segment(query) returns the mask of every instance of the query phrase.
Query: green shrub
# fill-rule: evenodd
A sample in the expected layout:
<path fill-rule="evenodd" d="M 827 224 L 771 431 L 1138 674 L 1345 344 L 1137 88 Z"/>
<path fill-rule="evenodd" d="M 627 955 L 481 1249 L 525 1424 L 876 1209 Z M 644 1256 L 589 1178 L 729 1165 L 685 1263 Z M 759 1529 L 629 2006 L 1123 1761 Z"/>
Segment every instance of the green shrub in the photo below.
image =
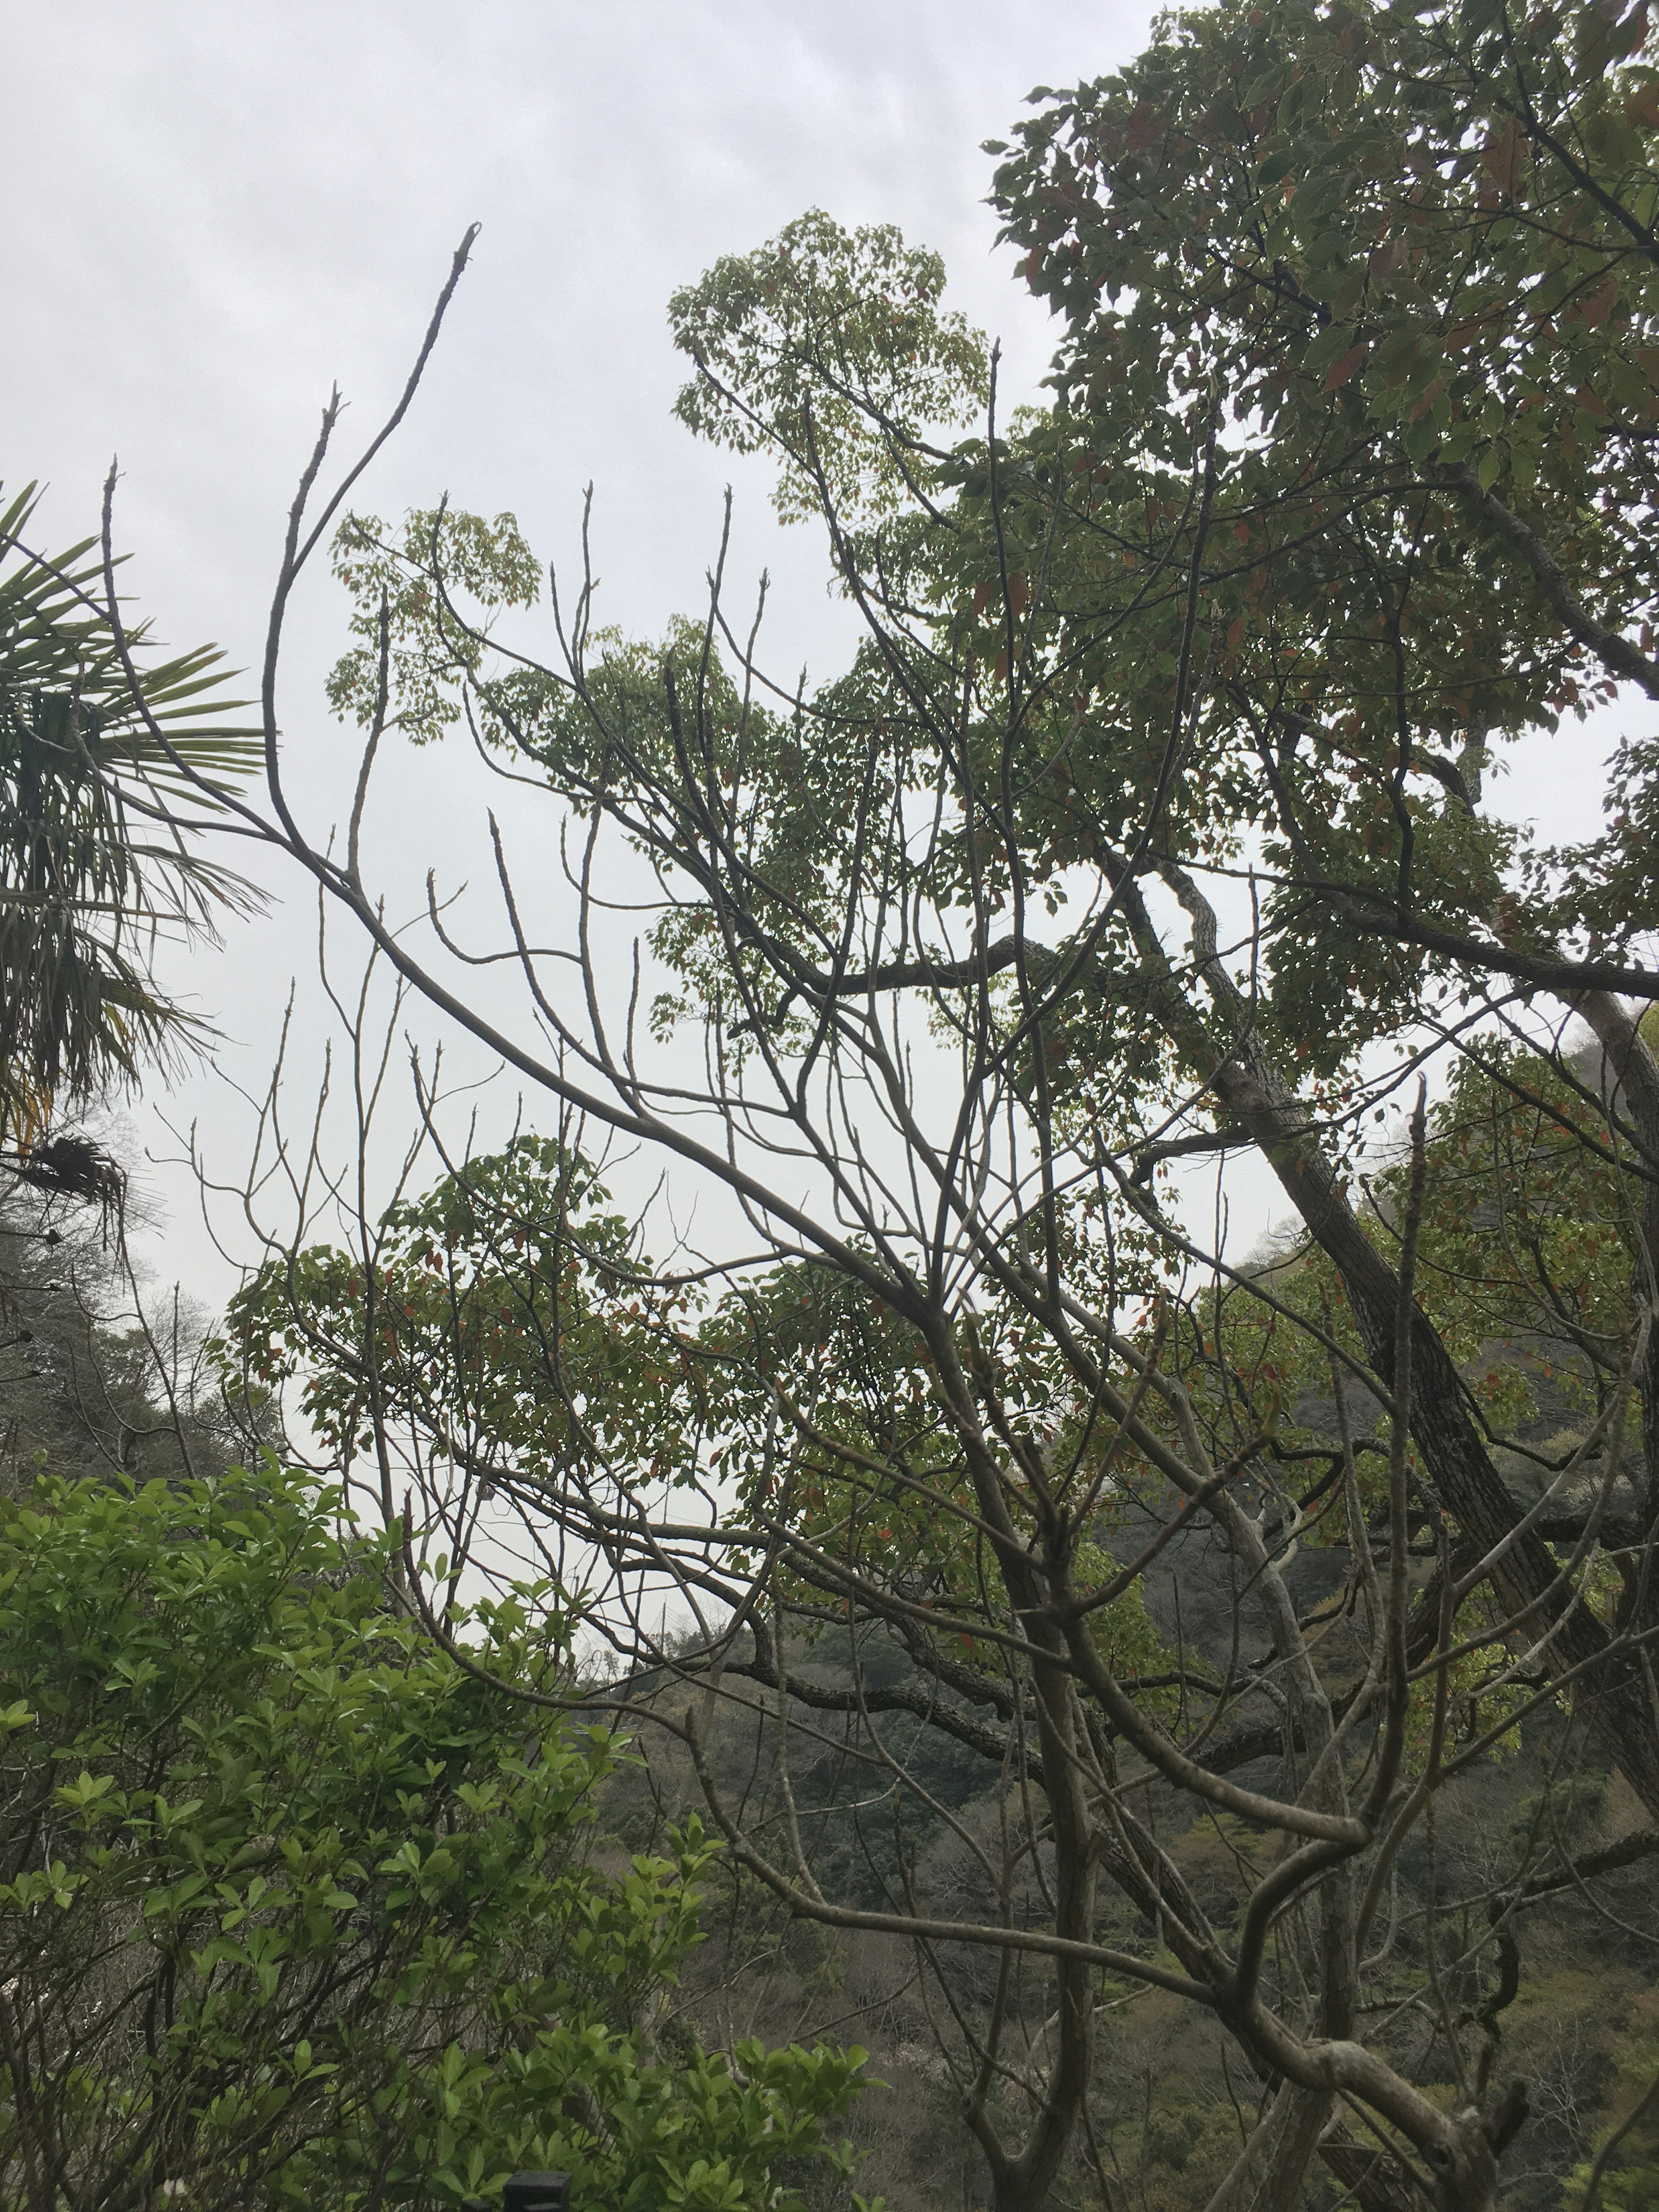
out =
<path fill-rule="evenodd" d="M 43 1481 L 27 1504 L 0 1505 L 0 2193 L 4 2207 L 207 2205 L 437 2208 L 494 2188 L 515 2166 L 568 2166 L 580 2203 L 616 2212 L 737 2212 L 777 2202 L 770 2170 L 782 2158 L 845 2166 L 822 2124 L 860 2089 L 863 2051 L 738 2049 L 732 2061 L 679 2038 L 673 2063 L 658 2063 L 641 2027 L 697 1935 L 697 1878 L 712 1849 L 692 1823 L 659 1856 L 602 1872 L 589 1858 L 595 1788 L 629 1754 L 614 1735 L 511 1698 L 461 1669 L 400 1617 L 387 1598 L 386 1542 L 338 1529 L 329 1499 L 304 1479 L 272 1471 L 167 1486 Z M 511 1604 L 489 1617 L 497 1644 L 522 1645 L 521 1613 Z M 503 1655 L 532 1674 L 548 1657 L 514 1647 Z"/>

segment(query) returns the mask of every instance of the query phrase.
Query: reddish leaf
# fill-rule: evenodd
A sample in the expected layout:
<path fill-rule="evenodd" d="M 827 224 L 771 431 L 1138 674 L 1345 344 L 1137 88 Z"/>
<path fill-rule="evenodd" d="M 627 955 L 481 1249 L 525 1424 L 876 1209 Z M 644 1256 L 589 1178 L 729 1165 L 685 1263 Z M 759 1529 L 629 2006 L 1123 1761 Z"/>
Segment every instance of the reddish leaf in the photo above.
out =
<path fill-rule="evenodd" d="M 1501 131 L 1496 132 L 1481 155 L 1481 167 L 1501 195 L 1513 198 L 1523 170 L 1527 146 L 1522 129 L 1519 122 L 1510 118 Z"/>
<path fill-rule="evenodd" d="M 1617 301 L 1619 289 L 1616 278 L 1609 276 L 1596 289 L 1584 299 L 1579 311 L 1581 319 L 1587 328 L 1597 328 L 1606 321 Z"/>
<path fill-rule="evenodd" d="M 1413 410 L 1409 418 L 1413 422 L 1419 421 L 1430 413 L 1436 401 L 1447 388 L 1448 380 L 1443 375 L 1433 380 Z"/>

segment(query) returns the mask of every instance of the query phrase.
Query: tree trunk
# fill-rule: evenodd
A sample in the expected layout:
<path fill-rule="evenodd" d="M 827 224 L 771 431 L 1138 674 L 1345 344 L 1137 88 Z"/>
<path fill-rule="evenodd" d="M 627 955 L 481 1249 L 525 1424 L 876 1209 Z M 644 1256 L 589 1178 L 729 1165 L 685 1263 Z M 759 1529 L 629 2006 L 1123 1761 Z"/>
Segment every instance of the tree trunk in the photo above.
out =
<path fill-rule="evenodd" d="M 1308 1113 L 1269 1066 L 1253 1055 L 1250 1066 L 1231 1058 L 1214 1070 L 1214 1088 L 1229 1111 L 1249 1130 L 1314 1237 L 1340 1273 L 1372 1368 L 1392 1387 L 1398 1285 L 1397 1273 L 1376 1249 L 1341 1192 L 1331 1164 L 1308 1133 Z M 1420 1310 L 1414 1319 L 1410 1427 L 1441 1502 L 1482 1554 L 1509 1534 L 1519 1516 L 1468 1410 L 1461 1378 L 1437 1330 Z M 1549 1647 L 1545 1662 L 1553 1674 L 1584 1666 L 1575 1685 L 1576 1701 L 1645 1806 L 1659 1815 L 1659 1735 L 1638 1653 L 1615 1651 L 1607 1630 L 1581 1607 L 1576 1607 Z M 1559 1593 L 1545 1606 L 1543 1594 L 1558 1574 L 1558 1562 L 1543 1538 L 1531 1531 L 1509 1549 L 1491 1578 L 1504 1613 L 1523 1616 L 1516 1632 L 1537 1637 L 1569 1600 Z"/>

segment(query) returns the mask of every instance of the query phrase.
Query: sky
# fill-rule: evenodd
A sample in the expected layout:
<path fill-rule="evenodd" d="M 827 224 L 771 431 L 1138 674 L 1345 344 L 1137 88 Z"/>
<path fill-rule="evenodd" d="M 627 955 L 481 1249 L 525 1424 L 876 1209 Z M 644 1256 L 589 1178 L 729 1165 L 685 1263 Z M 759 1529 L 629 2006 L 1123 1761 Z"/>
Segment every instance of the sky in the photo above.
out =
<path fill-rule="evenodd" d="M 957 301 L 1004 338 L 1012 380 L 1035 380 L 1047 356 L 1046 315 L 1018 287 L 983 200 L 992 166 L 978 142 L 1006 129 L 1036 78 L 1071 79 L 1130 56 L 1145 33 L 1146 9 L 898 0 L 898 4 L 416 4 L 91 3 L 13 12 L 3 45 L 12 183 L 5 224 L 7 471 L 49 477 L 64 531 L 91 510 L 111 453 L 122 459 L 124 529 L 145 595 L 179 635 L 209 633 L 249 655 L 284 511 L 322 399 L 337 380 L 363 425 L 396 390 L 459 234 L 481 222 L 480 245 L 417 409 L 374 480 L 386 509 L 444 488 L 477 509 L 514 508 L 539 544 L 569 529 L 580 487 L 595 483 L 621 619 L 657 620 L 698 589 L 730 464 L 669 419 L 681 368 L 666 337 L 665 299 L 724 252 L 748 250 L 809 205 L 849 222 L 890 221 L 946 254 Z M 796 553 L 809 602 L 817 562 L 804 542 Z M 793 614 L 811 636 L 813 607 Z"/>
<path fill-rule="evenodd" d="M 670 416 L 683 368 L 667 337 L 665 301 L 723 253 L 750 250 L 811 205 L 848 223 L 887 221 L 946 256 L 952 301 L 1004 341 L 1008 388 L 1030 392 L 1047 365 L 1048 322 L 995 247 L 983 138 L 1005 132 L 1035 82 L 1067 82 L 1129 58 L 1145 39 L 1147 8 L 953 0 L 726 0 L 719 7 L 665 0 L 476 0 L 466 8 L 426 0 L 77 2 L 75 7 L 10 9 L 1 40 L 10 179 L 0 243 L 9 331 L 0 369 L 6 479 L 50 485 L 37 536 L 57 546 L 91 531 L 112 455 L 121 464 L 117 526 L 130 587 L 170 644 L 217 640 L 239 667 L 256 666 L 286 510 L 331 386 L 348 398 L 343 436 L 364 435 L 400 386 L 453 249 L 469 223 L 483 225 L 473 259 L 415 409 L 359 495 L 387 517 L 441 495 L 488 514 L 511 508 L 543 556 L 572 556 L 583 488 L 592 483 L 605 614 L 647 635 L 702 599 L 727 481 L 735 488 L 733 573 L 774 577 L 769 632 L 778 665 L 828 670 L 847 648 L 848 616 L 827 597 L 817 540 L 774 524 L 763 469 L 698 444 Z M 275 874 L 273 915 L 191 961 L 184 984 L 222 1034 L 214 1065 L 166 1103 L 170 1120 L 227 1129 L 215 1073 L 260 1087 L 291 972 L 304 977 L 313 919 L 302 887 Z M 295 606 L 280 707 L 295 788 L 319 794 L 307 825 L 325 832 L 348 749 L 322 703 L 321 677 L 342 643 L 343 602 L 320 571 Z M 399 762 L 381 825 L 381 855 L 453 859 L 468 788 L 460 762 Z M 214 1273 L 176 1178 L 149 1176 L 168 1227 L 167 1272 Z M 143 1108 L 127 1117 L 127 1139 L 167 1152 Z"/>
<path fill-rule="evenodd" d="M 983 138 L 1005 135 L 1034 84 L 1066 84 L 1128 60 L 1146 41 L 1150 7 L 980 0 L 83 0 L 9 10 L 0 40 L 9 155 L 0 283 L 9 329 L 0 362 L 0 470 L 51 485 L 38 536 L 55 545 L 89 532 L 112 454 L 122 470 L 117 524 L 130 587 L 173 646 L 216 639 L 240 668 L 256 665 L 287 507 L 331 386 L 349 401 L 344 431 L 365 435 L 397 392 L 462 231 L 483 225 L 476 252 L 417 404 L 357 502 L 387 517 L 441 495 L 487 514 L 510 508 L 544 556 L 572 557 L 583 486 L 593 483 L 603 615 L 647 635 L 701 599 L 727 482 L 734 487 L 733 573 L 770 571 L 772 664 L 829 673 L 848 646 L 847 614 L 826 596 L 818 543 L 771 520 L 763 469 L 695 442 L 669 413 L 682 370 L 666 335 L 665 300 L 722 253 L 750 250 L 811 205 L 847 223 L 886 221 L 945 256 L 951 301 L 1003 342 L 1008 397 L 1035 394 L 1049 349 L 1048 322 L 995 243 Z M 271 915 L 191 959 L 185 984 L 222 1033 L 213 1061 L 164 1103 L 175 1127 L 203 1122 L 231 1175 L 235 1142 L 221 1078 L 258 1091 L 270 1065 L 290 975 L 306 982 L 315 920 L 301 887 L 276 875 Z M 322 675 L 342 644 L 343 602 L 319 569 L 295 606 L 280 708 L 295 787 L 316 794 L 307 825 L 325 836 L 350 751 L 322 702 Z M 478 851 L 479 811 L 459 760 L 403 757 L 377 833 L 388 868 L 420 855 L 461 872 Z M 175 1170 L 149 1171 L 166 1274 L 222 1280 Z M 1564 822 L 1594 784 L 1557 751 L 1522 759 L 1505 804 Z M 165 1155 L 173 1148 L 145 1105 L 127 1118 L 130 1140 Z"/>

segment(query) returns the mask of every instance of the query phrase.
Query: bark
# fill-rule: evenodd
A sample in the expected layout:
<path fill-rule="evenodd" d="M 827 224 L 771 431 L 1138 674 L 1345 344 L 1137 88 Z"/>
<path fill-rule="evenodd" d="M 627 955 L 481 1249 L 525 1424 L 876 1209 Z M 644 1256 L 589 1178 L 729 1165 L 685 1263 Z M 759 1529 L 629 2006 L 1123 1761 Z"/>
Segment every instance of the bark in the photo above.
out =
<path fill-rule="evenodd" d="M 1476 471 L 1464 465 L 1448 471 L 1448 483 L 1465 497 L 1496 535 L 1528 567 L 1545 599 L 1572 636 L 1595 654 L 1614 678 L 1636 684 L 1650 698 L 1659 700 L 1659 665 L 1611 626 L 1597 619 L 1570 585 L 1558 562 L 1541 538 L 1480 483 Z"/>

